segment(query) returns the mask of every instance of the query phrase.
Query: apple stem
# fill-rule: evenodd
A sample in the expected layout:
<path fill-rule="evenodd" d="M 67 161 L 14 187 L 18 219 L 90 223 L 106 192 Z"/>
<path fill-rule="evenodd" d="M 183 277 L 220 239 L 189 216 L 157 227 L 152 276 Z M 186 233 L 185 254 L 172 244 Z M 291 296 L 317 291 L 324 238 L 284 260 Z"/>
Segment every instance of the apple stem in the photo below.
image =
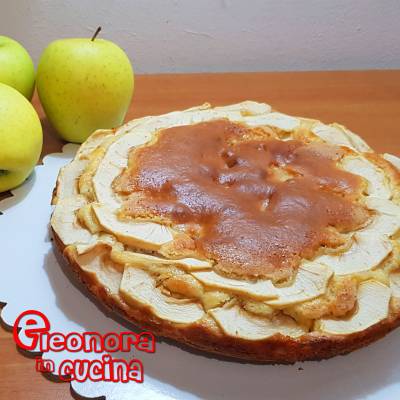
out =
<path fill-rule="evenodd" d="M 101 27 L 100 25 L 96 30 L 94 34 L 91 39 L 91 41 L 94 41 L 100 32 L 102 28 Z"/>

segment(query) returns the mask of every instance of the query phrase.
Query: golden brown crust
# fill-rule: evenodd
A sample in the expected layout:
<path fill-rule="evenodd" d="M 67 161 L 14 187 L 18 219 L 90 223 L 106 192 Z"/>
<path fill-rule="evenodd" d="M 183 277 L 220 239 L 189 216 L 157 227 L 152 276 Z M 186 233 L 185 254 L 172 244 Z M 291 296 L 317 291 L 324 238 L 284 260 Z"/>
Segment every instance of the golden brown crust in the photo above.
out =
<path fill-rule="evenodd" d="M 230 337 L 223 334 L 215 325 L 204 319 L 194 324 L 188 325 L 176 324 L 159 319 L 145 307 L 137 308 L 129 307 L 118 298 L 107 291 L 98 281 L 95 274 L 82 270 L 75 258 L 74 251 L 65 246 L 53 230 L 54 242 L 80 280 L 98 300 L 112 311 L 116 312 L 127 320 L 145 329 L 149 329 L 158 336 L 173 339 L 194 348 L 219 355 L 256 362 L 291 364 L 298 361 L 326 359 L 338 355 L 343 355 L 363 347 L 381 338 L 400 325 L 400 314 L 390 314 L 389 317 L 361 332 L 345 335 L 327 335 L 315 333 L 303 335 L 299 338 L 291 338 L 279 335 L 256 341 Z"/>

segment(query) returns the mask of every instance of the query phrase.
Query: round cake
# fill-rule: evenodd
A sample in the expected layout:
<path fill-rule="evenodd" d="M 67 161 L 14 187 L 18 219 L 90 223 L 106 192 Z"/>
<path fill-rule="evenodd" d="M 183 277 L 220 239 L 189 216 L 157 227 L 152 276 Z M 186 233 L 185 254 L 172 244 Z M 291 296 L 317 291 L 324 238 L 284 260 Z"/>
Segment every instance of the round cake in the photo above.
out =
<path fill-rule="evenodd" d="M 208 104 L 182 111 L 136 119 L 117 129 L 96 131 L 82 144 L 73 161 L 60 171 L 53 197 L 55 206 L 51 221 L 56 244 L 78 276 L 99 300 L 134 323 L 157 334 L 208 352 L 251 361 L 283 363 L 326 358 L 360 348 L 381 337 L 400 323 L 400 249 L 399 245 L 400 211 L 400 160 L 393 155 L 378 155 L 358 136 L 339 124 L 326 125 L 317 120 L 287 115 L 274 111 L 268 104 L 246 101 L 223 107 L 212 107 Z"/>

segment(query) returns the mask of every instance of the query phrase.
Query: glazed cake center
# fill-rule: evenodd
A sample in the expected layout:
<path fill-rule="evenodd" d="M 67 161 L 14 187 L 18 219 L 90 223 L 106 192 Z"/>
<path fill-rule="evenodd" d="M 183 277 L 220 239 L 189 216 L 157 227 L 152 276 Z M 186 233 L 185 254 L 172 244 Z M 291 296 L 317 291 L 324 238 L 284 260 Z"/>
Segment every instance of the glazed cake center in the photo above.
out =
<path fill-rule="evenodd" d="M 344 234 L 360 228 L 369 217 L 368 211 L 356 202 L 364 187 L 361 178 L 338 168 L 336 164 L 344 154 L 340 147 L 320 143 L 308 144 L 298 140 L 281 140 L 269 130 L 253 129 L 225 120 L 217 120 L 193 125 L 176 127 L 162 130 L 151 144 L 131 151 L 128 166 L 115 183 L 114 189 L 125 198 L 123 209 L 124 215 L 140 218 L 158 219 L 184 230 L 193 239 L 198 253 L 216 262 L 215 270 L 231 276 L 252 277 L 269 277 L 275 280 L 290 278 L 303 258 L 312 259 L 321 247 L 337 247 L 344 243 Z"/>

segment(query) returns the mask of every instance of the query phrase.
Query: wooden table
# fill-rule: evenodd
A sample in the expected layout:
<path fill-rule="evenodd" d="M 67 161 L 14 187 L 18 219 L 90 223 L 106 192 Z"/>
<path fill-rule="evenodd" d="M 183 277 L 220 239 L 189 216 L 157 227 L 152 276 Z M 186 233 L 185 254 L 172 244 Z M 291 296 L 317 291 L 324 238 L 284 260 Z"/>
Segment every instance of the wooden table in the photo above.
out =
<path fill-rule="evenodd" d="M 180 109 L 207 102 L 218 105 L 233 103 L 248 99 L 270 103 L 276 109 L 289 114 L 307 116 L 329 122 L 338 121 L 359 134 L 378 152 L 389 152 L 400 155 L 400 70 L 394 71 L 319 72 L 269 73 L 158 75 L 137 76 L 134 98 L 126 119 L 147 115 L 157 114 Z M 20 354 L 17 350 L 10 333 L 1 327 L 0 332 L 0 399 L 23 399 L 42 400 L 71 399 L 69 384 L 51 382 L 34 370 L 34 361 Z M 63 144 L 45 118 L 36 96 L 33 101 L 41 117 L 44 129 L 44 142 L 43 155 L 60 150 Z"/>

